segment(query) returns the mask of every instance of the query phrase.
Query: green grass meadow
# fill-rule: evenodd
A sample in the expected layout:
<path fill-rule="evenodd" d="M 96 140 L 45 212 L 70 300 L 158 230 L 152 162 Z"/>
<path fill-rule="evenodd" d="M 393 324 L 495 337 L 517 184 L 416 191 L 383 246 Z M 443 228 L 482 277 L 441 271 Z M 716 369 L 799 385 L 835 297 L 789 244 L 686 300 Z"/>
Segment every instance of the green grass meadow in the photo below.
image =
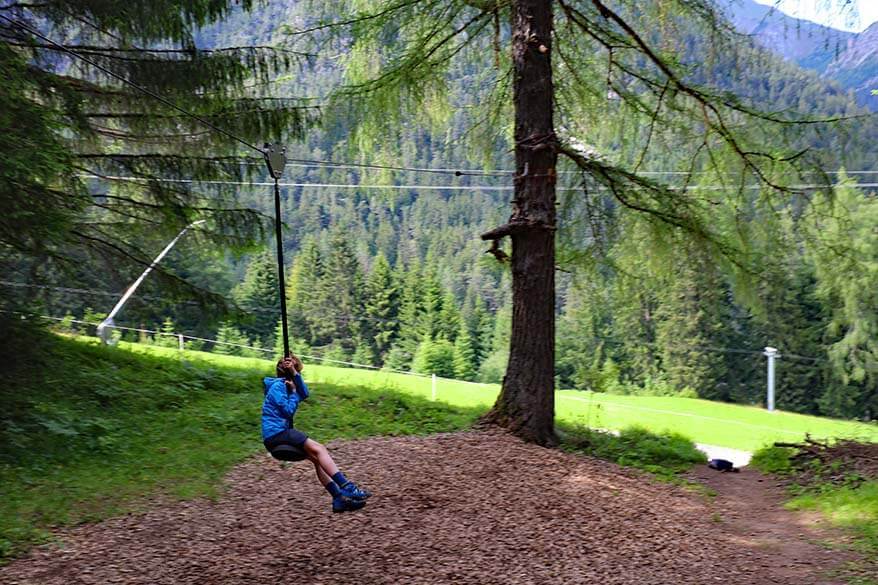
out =
<path fill-rule="evenodd" d="M 678 433 L 696 442 L 752 451 L 775 441 L 798 442 L 808 434 L 817 439 L 845 438 L 878 443 L 878 425 L 777 411 L 769 412 L 762 408 L 715 402 L 690 398 L 613 395 L 562 389 L 556 393 L 556 411 L 559 422 L 588 427 L 621 430 L 635 425 L 657 433 Z M 382 371 L 333 367 L 308 363 L 304 375 L 308 382 L 389 389 L 425 398 L 432 398 L 432 382 L 430 378 Z M 485 410 L 493 404 L 499 392 L 499 385 L 471 383 L 439 378 L 436 385 L 436 400 L 451 405 Z M 219 364 L 234 364 L 271 375 L 274 366 L 272 361 L 193 352 L 185 352 L 202 356 L 205 360 Z M 132 344 L 126 344 L 131 350 L 170 356 L 180 352 L 174 349 Z"/>
<path fill-rule="evenodd" d="M 796 497 L 787 504 L 788 508 L 795 510 L 816 510 L 822 512 L 835 525 L 850 530 L 858 536 L 862 550 L 871 554 L 874 560 L 878 561 L 878 481 L 870 481 L 856 487 L 850 486 L 835 486 L 825 485 Z"/>

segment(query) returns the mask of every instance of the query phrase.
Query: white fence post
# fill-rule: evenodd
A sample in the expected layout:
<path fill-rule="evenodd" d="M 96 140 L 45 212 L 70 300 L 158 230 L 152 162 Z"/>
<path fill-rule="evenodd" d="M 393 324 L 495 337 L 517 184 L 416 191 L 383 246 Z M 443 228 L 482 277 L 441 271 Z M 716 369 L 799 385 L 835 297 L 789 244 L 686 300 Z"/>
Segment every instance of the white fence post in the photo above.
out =
<path fill-rule="evenodd" d="M 781 357 L 777 349 L 772 347 L 765 347 L 764 355 L 768 358 L 767 365 L 767 410 L 771 412 L 775 410 L 775 359 Z"/>
<path fill-rule="evenodd" d="M 434 401 L 436 400 L 437 392 L 437 378 L 436 373 L 432 374 L 432 387 L 431 400 Z"/>
<path fill-rule="evenodd" d="M 178 334 L 178 346 L 180 351 L 184 351 L 184 337 L 182 334 Z"/>

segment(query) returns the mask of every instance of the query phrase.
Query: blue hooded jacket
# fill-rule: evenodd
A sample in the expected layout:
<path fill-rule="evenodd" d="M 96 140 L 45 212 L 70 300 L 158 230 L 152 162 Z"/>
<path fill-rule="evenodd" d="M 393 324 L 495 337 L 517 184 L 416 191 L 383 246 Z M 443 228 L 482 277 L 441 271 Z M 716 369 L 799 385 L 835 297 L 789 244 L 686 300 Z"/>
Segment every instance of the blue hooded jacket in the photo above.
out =
<path fill-rule="evenodd" d="M 309 396 L 309 389 L 298 372 L 293 379 L 295 392 L 288 392 L 283 378 L 269 377 L 264 378 L 264 400 L 262 410 L 262 436 L 264 440 L 292 427 L 293 418 L 300 402 Z"/>

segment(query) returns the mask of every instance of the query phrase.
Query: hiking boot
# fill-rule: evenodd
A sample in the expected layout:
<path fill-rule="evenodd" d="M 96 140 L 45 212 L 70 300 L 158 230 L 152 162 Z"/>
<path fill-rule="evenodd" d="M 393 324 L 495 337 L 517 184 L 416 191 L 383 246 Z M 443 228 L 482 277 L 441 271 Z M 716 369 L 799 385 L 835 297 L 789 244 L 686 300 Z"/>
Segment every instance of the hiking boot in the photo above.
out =
<path fill-rule="evenodd" d="M 373 494 L 369 491 L 361 488 L 351 481 L 349 481 L 339 488 L 343 496 L 356 501 L 360 501 L 365 500 Z"/>
<path fill-rule="evenodd" d="M 355 500 L 343 495 L 333 497 L 332 508 L 333 512 L 339 512 L 354 511 L 364 507 L 366 503 L 365 500 Z"/>

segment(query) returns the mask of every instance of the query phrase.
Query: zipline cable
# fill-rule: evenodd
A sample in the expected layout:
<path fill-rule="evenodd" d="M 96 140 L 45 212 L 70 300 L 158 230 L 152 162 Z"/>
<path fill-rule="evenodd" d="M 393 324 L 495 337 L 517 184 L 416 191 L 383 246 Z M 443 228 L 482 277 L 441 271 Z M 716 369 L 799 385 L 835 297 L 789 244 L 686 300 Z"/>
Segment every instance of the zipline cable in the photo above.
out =
<path fill-rule="evenodd" d="M 443 174 L 450 174 L 460 176 L 507 176 L 514 175 L 514 170 L 499 169 L 495 170 L 454 168 L 444 167 L 437 168 L 421 167 L 401 167 L 388 166 L 366 163 L 361 164 L 348 162 L 339 162 L 324 160 L 311 160 L 290 158 L 287 166 L 305 168 L 323 168 L 327 167 L 345 169 L 369 168 L 407 172 L 417 172 Z M 653 171 L 641 171 L 636 174 L 642 176 L 664 176 L 668 175 L 687 176 L 709 174 L 709 171 L 690 171 L 657 170 Z M 820 169 L 813 172 L 803 173 L 803 175 L 825 174 L 830 175 L 878 175 L 878 170 L 834 171 Z M 581 174 L 583 170 L 559 170 L 556 174 Z M 241 165 L 259 165 L 251 161 L 242 160 Z"/>
<path fill-rule="evenodd" d="M 399 185 L 331 183 L 316 183 L 280 182 L 279 187 L 347 188 L 380 189 L 412 189 L 435 190 L 475 190 L 498 191 L 511 191 L 513 186 L 483 185 Z M 260 181 L 255 182 L 212 180 L 151 178 L 131 176 L 97 175 L 86 173 L 80 173 L 75 176 L 83 178 L 125 182 L 147 182 L 189 184 L 199 184 L 225 186 L 270 186 L 275 183 Z"/>
<path fill-rule="evenodd" d="M 287 187 L 301 187 L 320 188 L 422 190 L 475 191 L 513 191 L 514 187 L 510 185 L 423 185 L 413 184 L 405 185 L 383 184 L 333 183 L 281 182 L 278 186 Z M 254 182 L 238 181 L 183 179 L 149 178 L 132 176 L 100 175 L 85 173 L 75 175 L 81 178 L 100 179 L 125 182 L 146 182 L 217 185 L 224 186 L 269 186 L 274 183 L 258 181 Z M 720 185 L 689 185 L 684 188 L 685 191 L 697 191 L 701 190 L 712 191 L 724 190 L 727 188 Z M 819 189 L 827 186 L 822 184 L 795 184 L 787 186 L 788 189 Z M 855 183 L 848 186 L 856 188 L 878 188 L 878 181 L 868 183 Z M 557 187 L 556 191 L 580 191 L 583 187 Z M 765 187 L 760 185 L 746 185 L 742 188 L 749 190 L 757 190 Z M 669 185 L 668 190 L 678 190 L 680 189 Z"/>

